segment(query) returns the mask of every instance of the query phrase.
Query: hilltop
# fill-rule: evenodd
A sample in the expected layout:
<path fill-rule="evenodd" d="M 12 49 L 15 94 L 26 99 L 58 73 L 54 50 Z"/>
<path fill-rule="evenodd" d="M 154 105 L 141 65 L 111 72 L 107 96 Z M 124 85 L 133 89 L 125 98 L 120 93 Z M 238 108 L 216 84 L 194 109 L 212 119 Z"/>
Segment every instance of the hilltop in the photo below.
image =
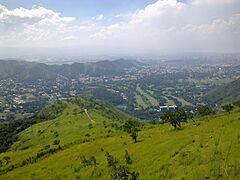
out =
<path fill-rule="evenodd" d="M 52 105 L 47 107 L 35 116 L 37 118 L 42 118 L 43 122 L 38 123 L 21 132 L 18 139 L 11 147 L 8 151 L 0 155 L 1 164 L 0 171 L 3 179 L 90 179 L 111 179 L 114 170 L 108 165 L 110 160 L 120 172 L 130 172 L 135 175 L 139 174 L 139 179 L 207 179 L 223 178 L 238 179 L 240 176 L 239 172 L 240 162 L 239 160 L 240 136 L 239 132 L 240 120 L 239 121 L 240 111 L 236 110 L 230 114 L 208 116 L 183 124 L 182 129 L 174 131 L 170 124 L 158 125 L 144 125 L 138 136 L 138 142 L 134 143 L 128 133 L 122 131 L 121 127 L 126 120 L 136 120 L 133 118 L 117 110 L 110 105 L 100 101 L 95 101 L 82 98 L 75 98 L 68 101 L 61 102 L 63 109 L 60 111 Z"/>
<path fill-rule="evenodd" d="M 35 81 L 39 79 L 45 80 L 54 79 L 59 76 L 63 76 L 67 78 L 77 78 L 78 75 L 81 74 L 93 76 L 110 76 L 124 74 L 126 69 L 130 69 L 134 67 L 138 67 L 143 64 L 137 61 L 120 59 L 121 60 L 109 61 L 105 60 L 105 61 L 94 62 L 82 63 L 78 63 L 58 65 L 49 65 L 41 63 L 33 62 L 22 61 L 12 60 L 0 60 L 0 79 L 5 79 L 9 78 L 24 81 Z"/>

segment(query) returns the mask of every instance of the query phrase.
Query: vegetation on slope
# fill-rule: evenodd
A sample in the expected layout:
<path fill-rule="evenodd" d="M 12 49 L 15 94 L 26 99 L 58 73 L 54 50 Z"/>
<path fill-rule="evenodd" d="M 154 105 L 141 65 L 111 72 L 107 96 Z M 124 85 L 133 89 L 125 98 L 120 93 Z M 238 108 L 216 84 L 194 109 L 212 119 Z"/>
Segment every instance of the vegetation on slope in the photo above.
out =
<path fill-rule="evenodd" d="M 35 81 L 39 79 L 47 80 L 56 78 L 59 74 L 60 75 L 70 78 L 76 78 L 80 74 L 95 76 L 108 75 L 118 75 L 123 73 L 125 69 L 133 67 L 138 67 L 142 64 L 136 61 L 128 60 L 119 59 L 121 60 L 109 61 L 103 61 L 88 63 L 76 63 L 69 65 L 70 64 L 56 65 L 49 65 L 41 63 L 23 61 L 9 60 L 0 60 L 0 79 L 5 79 L 9 78 L 24 81 Z"/>
<path fill-rule="evenodd" d="M 34 125 L 20 133 L 19 141 L 14 144 L 9 151 L 0 155 L 1 163 L 1 178 L 6 179 L 98 179 L 121 179 L 119 177 L 145 179 L 216 179 L 236 179 L 240 178 L 240 159 L 239 155 L 240 141 L 239 127 L 240 123 L 240 114 L 239 110 L 221 115 L 207 116 L 192 122 L 183 123 L 181 129 L 174 131 L 170 124 L 158 125 L 145 125 L 138 134 L 138 140 L 136 144 L 127 132 L 121 131 L 121 120 L 128 119 L 128 116 L 114 109 L 102 102 L 75 99 L 69 101 L 67 107 L 59 118 Z M 91 122 L 83 109 L 88 109 L 89 116 L 97 122 Z"/>
<path fill-rule="evenodd" d="M 1 128 L 0 135 L 0 153 L 5 151 L 10 148 L 10 147 L 18 138 L 17 134 L 34 124 L 51 119 L 58 118 L 66 107 L 66 102 L 63 102 L 59 101 L 52 104 L 48 105 L 39 112 L 34 116 L 29 118 L 22 118 L 15 120 L 11 120 L 3 122 L 0 122 L 0 130 Z"/>
<path fill-rule="evenodd" d="M 232 82 L 222 86 L 218 87 L 217 88 L 213 90 L 208 93 L 203 97 L 204 101 L 208 102 L 208 103 L 213 105 L 217 104 L 220 105 L 225 103 L 229 103 L 234 101 L 238 99 L 240 99 L 240 95 L 239 91 L 240 87 L 240 79 L 239 79 Z"/>
<path fill-rule="evenodd" d="M 41 157 L 50 152 L 54 152 L 65 148 L 74 144 L 86 142 L 99 138 L 111 136 L 119 130 L 122 123 L 126 120 L 133 120 L 135 119 L 116 109 L 111 105 L 100 101 L 96 101 L 83 98 L 73 98 L 66 101 L 60 101 L 48 106 L 31 118 L 26 120 L 14 121 L 14 123 L 6 124 L 6 127 L 0 127 L 4 130 L 1 133 L 1 142 L 4 141 L 1 145 L 1 151 L 6 151 L 12 143 L 14 143 L 9 151 L 14 151 L 15 161 L 11 164 L 5 161 L 4 171 L 16 168 L 25 164 L 29 161 L 28 157 Z M 24 158 L 25 158 L 21 163 L 17 160 Z M 42 123 L 34 124 L 41 121 Z M 34 125 L 27 129 L 26 128 L 32 125 Z M 21 132 L 21 131 L 25 129 L 25 131 Z"/>

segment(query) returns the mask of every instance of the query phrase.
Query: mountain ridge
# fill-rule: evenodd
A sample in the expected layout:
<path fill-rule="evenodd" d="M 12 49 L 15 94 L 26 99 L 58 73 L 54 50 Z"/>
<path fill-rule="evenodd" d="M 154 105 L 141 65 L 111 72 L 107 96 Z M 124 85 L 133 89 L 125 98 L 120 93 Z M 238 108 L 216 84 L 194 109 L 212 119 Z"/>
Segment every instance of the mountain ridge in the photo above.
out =
<path fill-rule="evenodd" d="M 36 81 L 37 79 L 41 79 L 45 80 L 54 79 L 60 75 L 64 76 L 68 78 L 77 78 L 78 75 L 81 74 L 93 76 L 113 76 L 117 75 L 124 74 L 126 69 L 129 69 L 133 67 L 138 67 L 144 64 L 137 61 L 131 60 L 118 59 L 120 60 L 111 61 L 107 60 L 103 61 L 83 63 L 78 63 L 76 62 L 71 64 L 53 65 L 48 65 L 43 63 L 23 61 L 13 60 L 0 60 L 0 79 L 5 79 L 9 78 L 14 79 L 25 81 Z"/>

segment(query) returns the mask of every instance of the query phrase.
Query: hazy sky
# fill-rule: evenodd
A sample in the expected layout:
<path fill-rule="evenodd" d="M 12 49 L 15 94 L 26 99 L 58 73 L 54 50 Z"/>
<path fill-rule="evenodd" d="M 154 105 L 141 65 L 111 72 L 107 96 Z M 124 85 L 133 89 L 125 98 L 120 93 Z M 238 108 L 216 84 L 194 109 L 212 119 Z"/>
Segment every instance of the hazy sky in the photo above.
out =
<path fill-rule="evenodd" d="M 54 55 L 69 54 L 83 56 L 91 55 L 96 56 L 105 54 L 106 55 L 135 55 L 150 54 L 159 55 L 164 52 L 240 52 L 240 0 L 157 0 L 77 0 L 0 0 L 0 57 L 10 57 L 34 55 L 41 55 L 56 54 Z"/>

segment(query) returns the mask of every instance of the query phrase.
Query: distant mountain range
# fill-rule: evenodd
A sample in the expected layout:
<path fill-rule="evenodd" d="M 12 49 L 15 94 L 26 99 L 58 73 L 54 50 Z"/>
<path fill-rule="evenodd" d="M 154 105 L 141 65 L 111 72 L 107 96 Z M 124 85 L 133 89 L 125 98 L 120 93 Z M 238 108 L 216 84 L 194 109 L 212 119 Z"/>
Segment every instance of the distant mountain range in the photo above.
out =
<path fill-rule="evenodd" d="M 234 81 L 222 86 L 216 88 L 211 91 L 204 96 L 203 99 L 204 101 L 209 103 L 210 104 L 214 105 L 216 104 L 220 105 L 228 103 L 231 103 L 235 101 L 240 99 L 240 79 L 238 79 Z"/>
<path fill-rule="evenodd" d="M 51 79 L 55 78 L 60 75 L 70 78 L 76 78 L 79 74 L 83 74 L 93 76 L 104 76 L 102 75 L 110 76 L 124 74 L 126 69 L 137 68 L 143 64 L 137 61 L 120 59 L 121 60 L 110 61 L 106 60 L 106 61 L 93 62 L 85 63 L 78 63 L 58 65 L 49 65 L 41 63 L 33 62 L 22 61 L 12 60 L 0 60 L 0 79 L 4 79 L 9 78 L 25 81 L 34 81 L 38 79 Z"/>

